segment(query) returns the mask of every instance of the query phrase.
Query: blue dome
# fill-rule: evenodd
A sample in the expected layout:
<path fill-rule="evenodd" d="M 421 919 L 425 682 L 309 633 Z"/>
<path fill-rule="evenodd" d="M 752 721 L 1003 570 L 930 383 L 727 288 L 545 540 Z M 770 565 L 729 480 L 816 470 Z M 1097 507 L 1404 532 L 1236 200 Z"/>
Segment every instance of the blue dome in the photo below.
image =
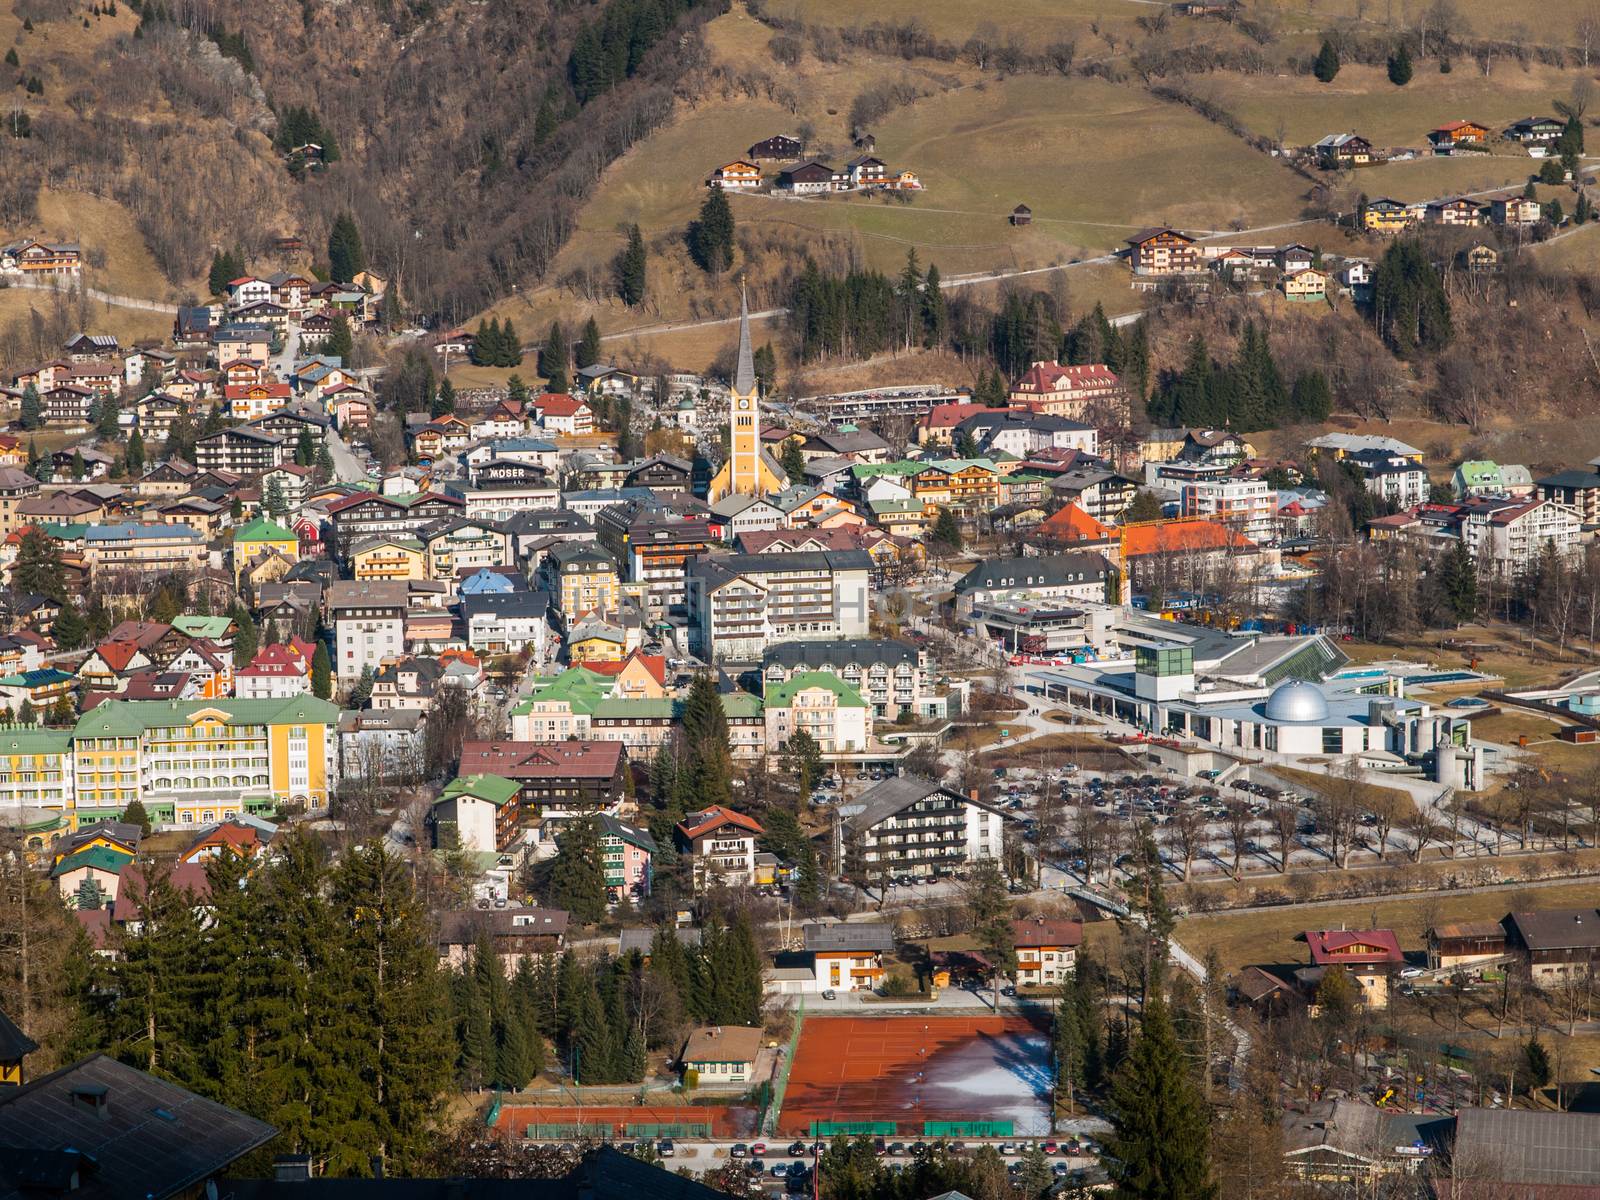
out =
<path fill-rule="evenodd" d="M 1265 715 L 1269 720 L 1287 723 L 1308 723 L 1325 721 L 1329 714 L 1327 700 L 1320 687 L 1313 683 L 1297 680 L 1290 680 L 1279 685 L 1268 697 L 1265 707 Z"/>

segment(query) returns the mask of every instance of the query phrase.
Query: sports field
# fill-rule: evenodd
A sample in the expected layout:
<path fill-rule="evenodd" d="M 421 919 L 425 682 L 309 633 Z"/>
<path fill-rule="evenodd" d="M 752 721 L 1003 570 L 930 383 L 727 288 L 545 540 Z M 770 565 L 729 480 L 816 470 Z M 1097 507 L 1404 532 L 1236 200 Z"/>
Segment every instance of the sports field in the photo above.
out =
<path fill-rule="evenodd" d="M 500 1109 L 494 1127 L 534 1140 L 572 1140 L 584 1137 L 603 1138 L 741 1136 L 753 1131 L 753 1111 L 721 1105 L 673 1105 L 648 1107 L 635 1105 L 601 1104 L 579 1105 L 570 1104 L 530 1105 L 507 1104 Z"/>
<path fill-rule="evenodd" d="M 957 1017 L 915 1015 L 875 1017 L 812 1017 L 804 1023 L 778 1121 L 779 1135 L 810 1136 L 815 1123 L 894 1122 L 899 1135 L 923 1137 L 925 1122 L 1009 1122 L 1016 1136 L 1041 1136 L 1051 1133 L 1051 1073 L 1048 1028 L 1021 1016 Z"/>

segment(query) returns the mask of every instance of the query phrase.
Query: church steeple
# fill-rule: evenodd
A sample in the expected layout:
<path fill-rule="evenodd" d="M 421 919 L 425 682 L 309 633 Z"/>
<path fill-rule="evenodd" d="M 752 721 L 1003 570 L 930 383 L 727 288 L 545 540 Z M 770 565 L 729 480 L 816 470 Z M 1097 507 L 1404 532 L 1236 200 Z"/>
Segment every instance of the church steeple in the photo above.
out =
<path fill-rule="evenodd" d="M 735 396 L 752 395 L 756 388 L 756 380 L 754 371 L 748 308 L 744 283 L 741 278 L 741 307 L 738 350 L 732 387 Z"/>

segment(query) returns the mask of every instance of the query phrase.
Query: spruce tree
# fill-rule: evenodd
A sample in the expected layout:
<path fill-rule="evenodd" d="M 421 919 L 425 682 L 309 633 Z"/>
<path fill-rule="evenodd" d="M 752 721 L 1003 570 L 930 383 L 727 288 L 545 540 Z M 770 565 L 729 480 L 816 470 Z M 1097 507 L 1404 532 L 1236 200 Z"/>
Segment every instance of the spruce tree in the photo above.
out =
<path fill-rule="evenodd" d="M 602 348 L 600 331 L 595 319 L 591 316 L 584 325 L 580 339 L 574 350 L 574 359 L 576 367 L 580 370 L 591 366 L 600 361 Z"/>
<path fill-rule="evenodd" d="M 686 238 L 689 252 L 694 262 L 709 274 L 716 276 L 729 269 L 733 262 L 735 225 L 728 199 L 722 187 L 712 187 L 702 205 L 698 218 L 689 225 Z"/>
<path fill-rule="evenodd" d="M 644 301 L 647 293 L 647 254 L 639 226 L 632 223 L 629 227 L 627 246 L 617 258 L 615 266 L 618 294 L 626 306 L 636 307 Z"/>
<path fill-rule="evenodd" d="M 56 544 L 42 529 L 32 525 L 19 538 L 17 556 L 13 564 L 11 580 L 13 588 L 20 593 L 45 595 L 63 604 L 67 595 L 65 581 Z"/>
<path fill-rule="evenodd" d="M 1326 377 L 1319 369 L 1303 373 L 1295 379 L 1289 407 L 1292 419 L 1310 422 L 1326 421 L 1332 409 L 1332 394 Z"/>
<path fill-rule="evenodd" d="M 523 357 L 522 340 L 515 330 L 513 321 L 508 316 L 501 330 L 499 352 L 495 365 L 502 367 L 519 367 Z"/>
<path fill-rule="evenodd" d="M 345 211 L 337 217 L 330 232 L 328 246 L 329 268 L 330 277 L 337 282 L 347 283 L 365 269 L 366 264 L 359 230 L 352 215 Z"/>
<path fill-rule="evenodd" d="M 140 828 L 142 835 L 146 836 L 150 834 L 152 826 L 147 811 L 141 801 L 136 799 L 129 804 L 122 817 L 124 823 L 136 825 Z"/>
<path fill-rule="evenodd" d="M 142 864 L 142 879 L 138 883 L 123 881 L 124 894 L 138 905 L 141 919 L 138 932 L 125 937 L 115 975 L 117 1001 L 110 1024 L 110 1051 L 116 1057 L 186 1086 L 198 1081 L 203 1067 L 195 1050 L 201 1014 L 191 1005 L 190 987 L 201 941 L 193 897 L 172 885 L 168 871 L 148 861 Z M 22 722 L 32 723 L 30 713 Z"/>
<path fill-rule="evenodd" d="M 242 604 L 236 604 L 231 615 L 235 623 L 236 629 L 234 640 L 234 661 L 241 666 L 247 664 L 255 657 L 259 644 L 259 635 L 256 625 L 249 612 Z"/>
<path fill-rule="evenodd" d="M 132 432 L 128 440 L 124 455 L 125 471 L 130 478 L 142 473 L 146 459 L 146 451 L 144 441 L 140 432 L 136 427 Z"/>
<path fill-rule="evenodd" d="M 559 322 L 552 322 L 549 332 L 539 355 L 538 368 L 540 374 L 545 378 L 547 391 L 554 393 L 565 393 L 569 387 L 569 353 L 567 343 Z"/>
<path fill-rule="evenodd" d="M 70 600 L 62 604 L 61 610 L 52 627 L 52 636 L 60 649 L 73 650 L 83 645 L 87 635 L 87 623 Z"/>
<path fill-rule="evenodd" d="M 1387 71 L 1390 82 L 1397 86 L 1404 86 L 1410 82 L 1413 74 L 1413 64 L 1408 46 L 1403 41 L 1387 59 Z"/>
<path fill-rule="evenodd" d="M 558 839 L 558 850 L 551 866 L 548 885 L 549 901 L 569 912 L 576 924 L 597 924 L 605 915 L 608 895 L 600 840 L 601 833 L 598 821 L 594 817 L 583 816 L 567 822 Z"/>
<path fill-rule="evenodd" d="M 454 386 L 448 378 L 442 380 L 436 393 L 430 409 L 431 418 L 437 418 L 454 413 L 456 408 L 456 394 Z"/>
<path fill-rule="evenodd" d="M 930 264 L 925 275 L 922 290 L 922 343 L 926 349 L 943 347 L 949 336 L 949 318 L 947 300 L 943 297 L 941 275 L 936 265 Z"/>
<path fill-rule="evenodd" d="M 331 699 L 333 691 L 331 668 L 326 642 L 319 638 L 313 656 L 311 667 L 311 682 L 313 695 L 320 699 L 326 700 Z"/>
<path fill-rule="evenodd" d="M 776 353 L 771 343 L 767 342 L 756 348 L 752 356 L 752 363 L 762 396 L 769 395 L 775 384 L 777 369 Z"/>
<path fill-rule="evenodd" d="M 38 428 L 43 424 L 42 415 L 42 403 L 36 386 L 30 381 L 24 388 L 20 403 L 19 421 L 24 430 L 33 430 Z"/>
<path fill-rule="evenodd" d="M 340 358 L 341 362 L 348 363 L 353 353 L 353 336 L 348 315 L 340 311 L 332 319 L 332 328 L 322 347 L 322 353 L 327 356 Z"/>
<path fill-rule="evenodd" d="M 793 484 L 802 481 L 805 476 L 805 460 L 798 441 L 792 439 L 785 442 L 780 459 L 780 464 L 785 474 Z"/>
<path fill-rule="evenodd" d="M 1341 64 L 1338 54 L 1330 41 L 1325 39 L 1314 64 L 1314 73 L 1316 78 L 1323 83 L 1331 83 L 1339 72 Z"/>
<path fill-rule="evenodd" d="M 1147 998 L 1138 1035 L 1113 1085 L 1114 1131 L 1105 1163 L 1118 1200 L 1213 1200 L 1217 1193 L 1210 1162 L 1208 1116 L 1192 1077 L 1185 1068 L 1164 999 L 1157 989 Z"/>

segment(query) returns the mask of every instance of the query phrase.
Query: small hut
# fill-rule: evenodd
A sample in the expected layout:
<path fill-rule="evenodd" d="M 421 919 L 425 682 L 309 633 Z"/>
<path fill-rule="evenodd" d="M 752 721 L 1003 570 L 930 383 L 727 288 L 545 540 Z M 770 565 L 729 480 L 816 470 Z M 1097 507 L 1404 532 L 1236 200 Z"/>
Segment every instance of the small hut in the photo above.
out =
<path fill-rule="evenodd" d="M 1010 212 L 1009 221 L 1012 226 L 1026 226 L 1031 224 L 1033 218 L 1031 208 L 1025 204 L 1019 204 Z"/>

